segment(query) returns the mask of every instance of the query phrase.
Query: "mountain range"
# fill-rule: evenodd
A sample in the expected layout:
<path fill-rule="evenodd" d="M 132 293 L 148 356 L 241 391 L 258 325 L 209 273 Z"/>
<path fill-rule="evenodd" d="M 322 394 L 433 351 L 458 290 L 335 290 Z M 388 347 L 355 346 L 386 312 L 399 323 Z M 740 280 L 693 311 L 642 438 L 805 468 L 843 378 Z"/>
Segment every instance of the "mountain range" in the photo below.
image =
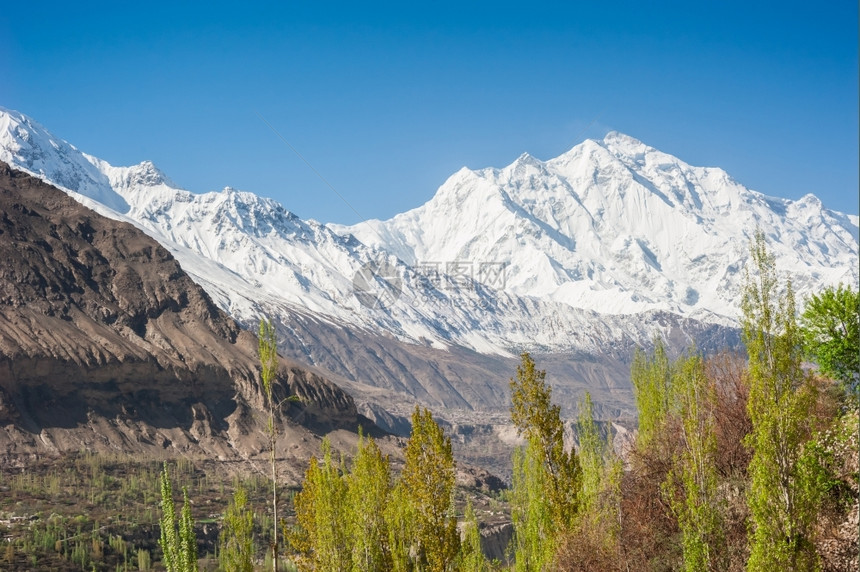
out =
<path fill-rule="evenodd" d="M 791 279 L 799 297 L 838 282 L 858 284 L 858 216 L 828 210 L 813 194 L 796 201 L 766 196 L 743 186 L 720 168 L 696 167 L 619 132 L 581 143 L 557 158 L 542 162 L 526 153 L 505 168 L 462 169 L 445 181 L 428 203 L 384 221 L 370 220 L 349 227 L 301 219 L 275 201 L 227 187 L 219 192 L 195 193 L 180 188 L 148 160 L 130 167 L 116 167 L 76 149 L 24 114 L 0 108 L 0 160 L 61 188 L 83 204 L 108 217 L 133 224 L 162 244 L 219 307 L 249 329 L 264 316 L 272 317 L 278 329 L 280 350 L 287 356 L 318 368 L 354 396 L 362 412 L 393 429 L 415 400 L 436 408 L 459 428 L 474 422 L 478 411 L 485 413 L 490 433 L 503 434 L 508 383 L 520 352 L 531 351 L 549 372 L 557 398 L 569 412 L 587 388 L 605 417 L 633 416 L 628 370 L 633 348 L 661 336 L 677 351 L 694 343 L 705 351 L 738 343 L 739 298 L 749 240 L 757 227 L 764 231 L 780 271 Z"/>
<path fill-rule="evenodd" d="M 0 464 L 18 464 L 37 457 L 84 451 L 163 456 L 200 456 L 239 468 L 265 459 L 265 404 L 258 381 L 257 339 L 218 308 L 202 288 L 192 281 L 166 249 L 134 226 L 99 215 L 42 181 L 0 162 L 0 368 Z M 301 400 L 281 409 L 284 419 L 279 436 L 285 477 L 297 483 L 303 463 L 315 452 L 320 435 L 341 429 L 354 432 L 359 424 L 376 431 L 371 422 L 359 416 L 352 398 L 318 373 L 290 360 L 280 359 L 272 392 L 280 399 L 292 394 Z"/>

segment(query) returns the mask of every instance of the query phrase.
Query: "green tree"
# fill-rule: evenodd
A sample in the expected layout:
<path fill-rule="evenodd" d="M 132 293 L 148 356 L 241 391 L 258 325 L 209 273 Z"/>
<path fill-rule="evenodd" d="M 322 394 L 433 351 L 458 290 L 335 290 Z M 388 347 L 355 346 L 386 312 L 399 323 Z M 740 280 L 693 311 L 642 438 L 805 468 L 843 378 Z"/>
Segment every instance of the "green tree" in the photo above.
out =
<path fill-rule="evenodd" d="M 815 399 L 814 387 L 801 367 L 802 339 L 796 320 L 796 309 L 791 283 L 787 283 L 783 294 L 779 295 L 774 257 L 767 250 L 764 234 L 757 229 L 750 248 L 752 273 L 748 269 L 742 296 L 743 338 L 748 353 L 750 386 L 748 409 L 752 423 L 752 432 L 746 439 L 753 452 L 749 468 L 750 484 L 747 497 L 751 518 L 750 557 L 746 568 L 751 571 L 794 570 L 812 570 L 819 566 L 811 536 L 821 490 L 816 477 L 803 470 L 799 460 L 810 433 L 810 418 Z"/>
<path fill-rule="evenodd" d="M 168 572 L 197 572 L 198 568 L 197 559 L 197 540 L 193 529 L 194 525 L 186 489 L 183 488 L 184 504 L 177 522 L 171 482 L 165 461 L 160 478 L 162 516 L 160 520 L 160 537 L 159 541 L 163 554 L 163 564 Z"/>
<path fill-rule="evenodd" d="M 579 413 L 576 426 L 580 444 L 579 457 L 582 470 L 582 482 L 580 526 L 589 528 L 604 535 L 602 542 L 605 549 L 611 550 L 617 540 L 620 524 L 621 477 L 623 473 L 623 463 L 614 450 L 611 432 L 602 438 L 594 418 L 593 404 L 590 393 L 586 392 L 583 400 L 579 405 Z"/>
<path fill-rule="evenodd" d="M 302 491 L 295 496 L 295 504 L 296 518 L 299 529 L 290 543 L 305 558 L 299 561 L 301 569 L 314 570 L 351 570 L 351 552 L 348 540 L 348 523 L 347 488 L 343 473 L 343 462 L 334 462 L 329 439 L 324 437 L 322 445 L 322 463 L 313 457 L 306 472 Z"/>
<path fill-rule="evenodd" d="M 239 484 L 234 494 L 233 499 L 226 511 L 220 537 L 219 564 L 221 569 L 227 572 L 252 572 L 254 552 L 253 537 L 254 516 L 247 504 L 247 491 Z"/>
<path fill-rule="evenodd" d="M 535 440 L 529 439 L 524 447 L 516 448 L 513 455 L 513 469 L 510 499 L 514 535 L 511 541 L 515 571 L 520 572 L 540 572 L 551 564 L 561 535 L 553 526 L 549 499 L 546 495 L 546 474 L 540 449 Z"/>
<path fill-rule="evenodd" d="M 261 368 L 261 383 L 269 415 L 266 428 L 269 439 L 269 447 L 271 470 L 273 521 L 272 554 L 273 570 L 277 571 L 279 555 L 278 534 L 278 479 L 276 459 L 276 447 L 277 429 L 275 423 L 275 414 L 276 406 L 273 395 L 273 384 L 276 378 L 278 365 L 277 356 L 277 344 L 274 326 L 270 320 L 264 318 L 260 323 L 258 337 L 258 346 Z"/>
<path fill-rule="evenodd" d="M 477 519 L 470 500 L 467 504 L 464 515 L 463 532 L 463 541 L 461 545 L 461 556 L 460 563 L 457 569 L 461 572 L 488 572 L 492 569 L 483 552 L 481 544 L 481 534 Z"/>
<path fill-rule="evenodd" d="M 514 520 L 517 569 L 538 570 L 549 562 L 540 556 L 531 557 L 526 554 L 538 539 L 535 535 L 543 535 L 541 542 L 548 554 L 552 554 L 559 538 L 570 531 L 575 524 L 582 484 L 581 468 L 575 450 L 566 451 L 564 444 L 564 429 L 560 416 L 560 408 L 551 402 L 551 387 L 545 382 L 546 371 L 537 370 L 535 362 L 528 353 L 523 353 L 515 377 L 510 380 L 512 400 L 511 419 L 519 434 L 527 440 L 526 449 L 516 455 L 512 497 L 515 505 L 511 508 L 517 516 Z M 521 567 L 520 561 L 532 560 L 533 564 Z"/>
<path fill-rule="evenodd" d="M 725 554 L 721 515 L 718 503 L 718 480 L 715 463 L 716 443 L 715 422 L 712 405 L 714 398 L 712 387 L 705 376 L 704 363 L 700 356 L 693 354 L 686 358 L 681 358 L 674 364 L 672 385 L 680 428 L 682 448 L 671 469 L 663 488 L 681 529 L 684 565 L 684 570 L 691 572 L 723 569 L 727 564 L 721 556 Z M 676 489 L 680 489 L 680 496 L 676 494 Z"/>
<path fill-rule="evenodd" d="M 858 391 L 858 382 L 860 378 L 860 312 L 860 292 L 841 284 L 837 287 L 828 287 L 819 294 L 814 294 L 805 300 L 805 306 L 801 319 L 802 331 L 808 355 L 817 363 L 822 373 L 840 382 L 844 390 L 856 406 L 860 398 Z"/>
<path fill-rule="evenodd" d="M 391 490 L 389 500 L 384 509 L 384 517 L 386 524 L 388 536 L 388 546 L 392 572 L 411 572 L 414 568 L 410 555 L 413 542 L 415 517 L 413 508 L 410 503 L 403 482 L 397 482 Z"/>
<path fill-rule="evenodd" d="M 280 399 L 275 395 L 274 384 L 277 378 L 278 366 L 277 341 L 274 324 L 269 320 L 265 318 L 260 322 L 258 336 L 258 350 L 261 368 L 261 385 L 268 414 L 266 429 L 269 445 L 271 472 L 273 520 L 272 542 L 271 549 L 273 570 L 277 572 L 279 557 L 279 548 L 278 529 L 281 523 L 279 519 L 279 497 L 278 470 L 276 460 L 276 444 L 278 433 L 276 414 L 284 403 L 290 401 L 298 401 L 298 396 L 292 395 Z"/>
<path fill-rule="evenodd" d="M 647 448 L 657 432 L 661 430 L 672 404 L 672 370 L 665 346 L 661 339 L 655 338 L 653 355 L 649 356 L 638 348 L 636 349 L 631 370 L 631 376 L 638 413 L 638 435 L 637 440 L 641 448 Z"/>
<path fill-rule="evenodd" d="M 435 422 L 430 411 L 416 406 L 412 416 L 412 432 L 405 451 L 405 464 L 401 475 L 402 491 L 409 505 L 413 519 L 415 560 L 419 569 L 440 572 L 453 570 L 459 550 L 459 537 L 453 503 L 455 478 L 453 457 L 450 437 L 446 437 L 441 427 Z"/>
<path fill-rule="evenodd" d="M 353 460 L 351 470 L 346 480 L 346 495 L 348 510 L 348 538 L 352 554 L 352 570 L 356 572 L 369 572 L 392 569 L 388 530 L 385 517 L 385 510 L 391 495 L 391 480 L 390 463 L 387 456 L 383 456 L 378 446 L 372 438 L 363 436 L 360 432 L 357 452 Z"/>

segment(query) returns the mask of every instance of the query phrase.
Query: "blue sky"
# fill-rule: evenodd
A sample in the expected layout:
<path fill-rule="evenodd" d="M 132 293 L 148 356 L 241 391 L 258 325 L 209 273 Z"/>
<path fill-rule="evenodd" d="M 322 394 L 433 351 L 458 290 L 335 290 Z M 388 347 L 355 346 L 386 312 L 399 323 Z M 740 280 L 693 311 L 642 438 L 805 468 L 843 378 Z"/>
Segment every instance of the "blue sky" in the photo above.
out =
<path fill-rule="evenodd" d="M 617 129 L 693 164 L 723 167 L 743 184 L 767 194 L 795 198 L 813 191 L 831 208 L 858 214 L 858 18 L 856 1 L 823 3 L 593 2 L 392 3 L 276 2 L 182 4 L 153 1 L 134 7 L 112 3 L 11 3 L 0 14 L 0 104 L 26 113 L 80 149 L 120 166 L 151 159 L 181 186 L 199 192 L 230 186 L 273 197 L 304 218 L 353 224 L 361 218 L 385 218 L 426 202 L 447 177 L 461 167 L 505 166 L 526 151 L 544 160 L 559 155 L 583 139 Z M 349 207 L 270 130 L 261 115 L 345 197 Z"/>

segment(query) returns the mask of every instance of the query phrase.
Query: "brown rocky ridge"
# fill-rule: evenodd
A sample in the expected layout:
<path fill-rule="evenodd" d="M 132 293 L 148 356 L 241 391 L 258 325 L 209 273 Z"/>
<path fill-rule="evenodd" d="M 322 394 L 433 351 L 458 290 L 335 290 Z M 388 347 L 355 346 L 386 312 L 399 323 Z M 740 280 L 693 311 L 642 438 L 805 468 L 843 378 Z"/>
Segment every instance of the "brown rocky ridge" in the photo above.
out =
<path fill-rule="evenodd" d="M 0 162 L 0 463 L 21 464 L 29 458 L 83 450 L 166 456 L 198 456 L 233 463 L 263 457 L 266 449 L 264 401 L 258 383 L 257 339 L 216 307 L 204 290 L 192 281 L 166 249 L 132 225 L 108 219 L 77 203 L 64 192 Z M 278 447 L 288 477 L 296 481 L 307 458 L 318 449 L 318 436 L 333 432 L 346 446 L 360 423 L 373 431 L 373 423 L 358 414 L 352 398 L 319 374 L 295 362 L 280 357 L 278 377 L 273 389 L 277 400 L 295 394 L 301 401 L 285 403 L 281 411 L 284 422 Z"/>

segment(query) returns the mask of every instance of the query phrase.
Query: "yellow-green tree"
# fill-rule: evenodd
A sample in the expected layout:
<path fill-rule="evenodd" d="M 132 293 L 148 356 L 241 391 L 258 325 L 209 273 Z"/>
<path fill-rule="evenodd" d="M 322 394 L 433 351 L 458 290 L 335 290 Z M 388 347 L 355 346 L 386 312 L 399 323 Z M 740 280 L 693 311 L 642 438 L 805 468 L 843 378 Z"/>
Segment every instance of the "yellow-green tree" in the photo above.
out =
<path fill-rule="evenodd" d="M 247 491 L 239 484 L 234 494 L 233 499 L 226 510 L 219 540 L 220 549 L 218 555 L 220 568 L 226 572 L 253 572 L 254 549 L 253 538 L 254 515 L 247 503 Z"/>
<path fill-rule="evenodd" d="M 672 368 L 663 341 L 657 337 L 654 341 L 654 351 L 650 356 L 637 347 L 631 369 L 631 376 L 638 413 L 638 431 L 637 442 L 640 449 L 647 448 L 654 437 L 661 430 L 670 410 L 672 402 Z"/>
<path fill-rule="evenodd" d="M 391 499 L 391 476 L 389 459 L 381 451 L 373 439 L 360 434 L 357 451 L 352 463 L 351 471 L 346 478 L 347 528 L 348 541 L 351 548 L 351 569 L 355 572 L 372 572 L 382 570 L 390 570 L 392 566 L 387 523 L 385 519 L 385 510 Z"/>
<path fill-rule="evenodd" d="M 413 508 L 408 499 L 404 484 L 399 480 L 390 491 L 389 501 L 384 508 L 384 516 L 388 537 L 388 546 L 392 572 L 411 572 L 415 570 L 411 558 L 415 521 Z"/>
<path fill-rule="evenodd" d="M 816 398 L 814 388 L 801 366 L 802 340 L 796 321 L 795 301 L 790 281 L 785 285 L 783 294 L 779 293 L 774 257 L 768 252 L 763 231 L 757 230 L 750 248 L 751 264 L 746 277 L 742 300 L 743 339 L 748 353 L 750 386 L 748 409 L 753 429 L 746 441 L 754 453 L 749 468 L 750 485 L 747 499 L 751 516 L 750 557 L 746 568 L 751 571 L 793 570 L 815 570 L 819 564 L 812 540 L 812 528 L 822 490 L 817 476 L 806 470 L 800 462 L 805 442 L 809 439 L 812 407 Z"/>
<path fill-rule="evenodd" d="M 260 321 L 258 337 L 258 347 L 261 369 L 261 383 L 268 412 L 268 416 L 266 429 L 269 440 L 269 447 L 271 470 L 273 518 L 274 518 L 272 548 L 273 570 L 277 571 L 279 555 L 278 532 L 279 523 L 278 512 L 278 479 L 275 448 L 277 433 L 275 414 L 277 407 L 273 395 L 273 384 L 276 378 L 278 365 L 277 358 L 277 346 L 274 326 L 270 320 L 264 319 Z"/>
<path fill-rule="evenodd" d="M 605 438 L 601 437 L 599 430 L 594 418 L 594 408 L 590 393 L 586 392 L 583 400 L 580 404 L 576 427 L 579 439 L 579 458 L 582 469 L 582 487 L 579 526 L 589 528 L 603 535 L 602 542 L 604 550 L 612 550 L 617 540 L 619 529 L 621 492 L 620 487 L 623 470 L 623 463 L 615 451 L 612 442 L 612 435 L 608 431 Z"/>
<path fill-rule="evenodd" d="M 554 528 L 550 507 L 550 500 L 546 494 L 546 474 L 540 449 L 534 440 L 529 439 L 524 447 L 516 447 L 513 456 L 512 488 L 510 492 L 511 510 L 514 532 L 511 542 L 515 571 L 520 572 L 538 572 L 548 567 L 553 560 L 557 546 L 562 534 Z"/>
<path fill-rule="evenodd" d="M 490 572 L 491 568 L 482 550 L 480 528 L 471 501 L 467 503 L 464 515 L 463 532 L 463 539 L 461 546 L 460 562 L 457 568 L 460 572 Z"/>
<path fill-rule="evenodd" d="M 160 479 L 162 514 L 160 521 L 160 544 L 163 554 L 162 562 L 168 572 L 197 572 L 198 568 L 197 555 L 197 540 L 193 529 L 194 523 L 191 513 L 187 490 L 183 487 L 183 495 L 184 503 L 177 522 L 171 482 L 166 463 L 164 463 Z"/>
<path fill-rule="evenodd" d="M 343 463 L 334 461 L 329 440 L 325 438 L 322 443 L 322 461 L 312 458 L 306 472 L 302 491 L 295 496 L 295 510 L 298 529 L 291 540 L 291 544 L 300 554 L 299 565 L 302 570 L 350 570 L 352 566 L 352 557 L 348 528 L 350 511 L 347 502 L 347 487 L 343 474 Z"/>
<path fill-rule="evenodd" d="M 414 520 L 412 524 L 412 538 L 416 565 L 419 569 L 434 572 L 454 570 L 459 550 L 459 538 L 454 511 L 453 498 L 455 479 L 453 457 L 450 438 L 445 436 L 443 430 L 434 420 L 430 411 L 416 407 L 412 417 L 412 432 L 405 451 L 405 464 L 401 476 L 402 492 Z"/>
<path fill-rule="evenodd" d="M 551 402 L 551 388 L 546 382 L 546 372 L 537 369 L 534 361 L 528 353 L 523 353 L 515 377 L 509 380 L 512 398 L 511 419 L 519 434 L 527 440 L 526 448 L 515 456 L 513 489 L 512 493 L 515 535 L 514 541 L 517 570 L 539 570 L 550 563 L 544 556 L 553 553 L 559 538 L 569 532 L 574 525 L 579 506 L 581 487 L 581 468 L 575 451 L 564 449 L 564 429 L 560 416 L 560 407 Z M 536 554 L 534 546 L 540 546 Z"/>
<path fill-rule="evenodd" d="M 720 506 L 718 496 L 718 479 L 715 462 L 716 442 L 715 423 L 712 404 L 715 398 L 711 386 L 706 377 L 702 358 L 695 354 L 680 359 L 672 365 L 672 387 L 674 412 L 679 422 L 681 450 L 674 460 L 663 488 L 681 530 L 684 566 L 686 572 L 698 572 L 726 569 L 725 551 Z"/>

